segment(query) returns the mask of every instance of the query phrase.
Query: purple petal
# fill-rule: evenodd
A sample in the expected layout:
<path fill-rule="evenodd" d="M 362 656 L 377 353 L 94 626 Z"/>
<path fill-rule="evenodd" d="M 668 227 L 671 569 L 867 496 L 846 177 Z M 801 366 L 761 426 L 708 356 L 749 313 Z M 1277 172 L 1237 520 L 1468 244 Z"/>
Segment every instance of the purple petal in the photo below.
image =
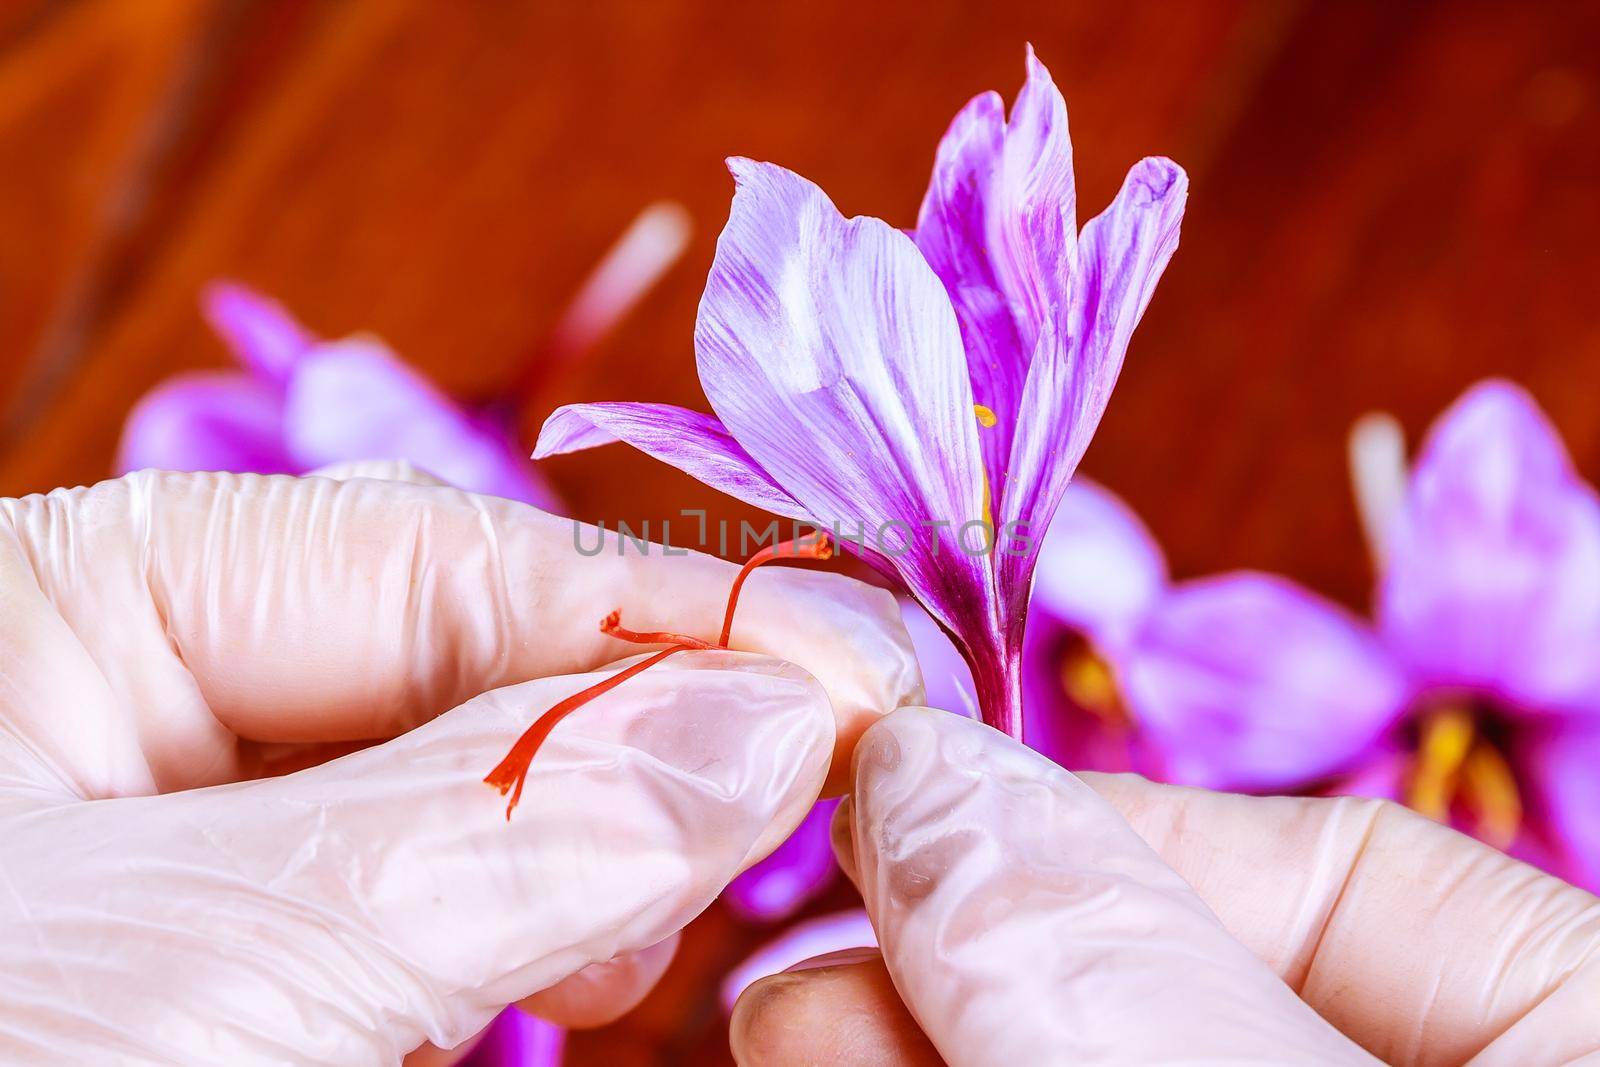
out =
<path fill-rule="evenodd" d="M 991 482 L 999 493 L 1008 465 L 1027 372 L 1042 324 L 1068 305 L 1070 264 L 1076 235 L 1074 178 L 1066 106 L 1049 73 L 1028 48 L 1026 82 L 1007 123 L 1002 99 L 992 91 L 974 98 L 957 116 L 941 142 L 915 234 L 916 243 L 946 287 L 960 323 L 976 401 L 996 412 L 998 422 L 979 436 Z"/>
<path fill-rule="evenodd" d="M 1216 788 L 1255 790 L 1292 787 L 1329 776 L 1355 764 L 1377 742 L 1409 699 L 1409 687 L 1371 634 L 1349 614 L 1283 580 L 1266 575 L 1243 573 L 1179 585 L 1153 609 L 1127 661 L 1126 689 L 1144 741 L 1160 750 L 1173 781 Z"/>
<path fill-rule="evenodd" d="M 918 603 L 909 599 L 901 599 L 902 618 L 910 635 L 924 683 L 924 704 L 928 706 L 975 718 L 978 711 L 975 686 L 969 665 L 949 637 Z"/>
<path fill-rule="evenodd" d="M 744 918 L 761 922 L 773 922 L 788 918 L 830 884 L 838 871 L 830 838 L 830 822 L 841 798 L 818 801 L 797 829 L 770 855 L 735 878 L 724 892 L 724 900 Z"/>
<path fill-rule="evenodd" d="M 1413 754 L 1393 738 L 1385 738 L 1364 752 L 1354 767 L 1342 773 L 1318 794 L 1329 796 L 1357 796 L 1402 801 L 1404 797 L 1404 786 L 1414 760 Z"/>
<path fill-rule="evenodd" d="M 1154 750 L 1140 731 L 1094 713 L 1069 695 L 1065 674 L 1077 656 L 1096 656 L 1107 673 L 1124 708 L 1127 703 L 1121 669 L 1122 649 L 1115 656 L 1097 647 L 1088 635 L 1049 613 L 1035 613 L 1029 622 L 1024 645 L 1023 679 L 1026 714 L 1024 740 L 1029 746 L 1069 769 L 1137 773 L 1158 780 L 1166 775 L 1161 752 Z"/>
<path fill-rule="evenodd" d="M 1541 839 L 1546 851 L 1560 861 L 1552 866 L 1553 872 L 1592 892 L 1600 891 L 1600 773 L 1600 728 L 1591 723 L 1568 721 L 1541 723 L 1519 735 L 1514 753 L 1520 785 L 1528 794 L 1524 797 L 1531 830 Z"/>
<path fill-rule="evenodd" d="M 306 469 L 349 460 L 378 459 L 405 460 L 464 490 L 519 500 L 550 509 L 555 507 L 553 495 L 537 477 L 520 449 L 499 429 L 476 420 L 380 344 L 366 339 L 323 344 L 300 360 L 288 384 L 286 438 L 299 464 Z"/>
<path fill-rule="evenodd" d="M 821 917 L 797 924 L 773 941 L 762 946 L 729 973 L 722 986 L 721 997 L 725 1011 L 730 1011 L 745 988 L 762 978 L 782 972 L 812 957 L 844 949 L 876 946 L 877 938 L 866 912 L 860 908 Z"/>
<path fill-rule="evenodd" d="M 999 502 L 1002 523 L 1023 523 L 1030 531 L 1048 528 L 1049 521 L 1106 408 L 1132 334 L 1176 245 L 1189 183 L 1183 171 L 1168 160 L 1151 158 L 1134 166 L 1114 203 L 1085 226 L 1077 247 L 1067 322 L 1045 324 L 1029 369 L 1008 466 L 1010 476 Z M 1002 596 L 1012 601 L 1026 593 L 1034 560 L 1025 555 L 1002 557 L 999 579 Z"/>
<path fill-rule="evenodd" d="M 115 464 L 118 474 L 143 469 L 288 473 L 296 466 L 283 441 L 284 404 L 281 392 L 271 384 L 235 371 L 187 374 L 167 381 L 144 396 L 131 411 L 125 423 Z"/>
<path fill-rule="evenodd" d="M 770 478 L 714 416 L 670 405 L 641 403 L 598 403 L 567 405 L 556 410 L 544 423 L 534 453 L 535 460 L 619 441 L 625 442 L 721 491 L 767 511 L 803 521 L 809 519 L 803 508 Z"/>
<path fill-rule="evenodd" d="M 302 328 L 282 305 L 240 284 L 229 282 L 217 282 L 207 287 L 202 298 L 202 309 L 212 327 L 247 368 L 271 381 L 283 382 L 298 360 L 318 344 L 318 338 Z"/>
<path fill-rule="evenodd" d="M 1559 438 L 1528 395 L 1508 382 L 1486 382 L 1473 388 L 1437 422 L 1414 468 L 1404 507 L 1391 526 L 1387 569 L 1379 588 L 1379 616 L 1384 635 L 1425 683 L 1484 691 L 1527 713 L 1581 708 L 1600 711 L 1600 502 L 1574 471 Z"/>
<path fill-rule="evenodd" d="M 1096 646 L 1106 650 L 1124 646 L 1168 584 L 1166 562 L 1152 535 L 1127 505 L 1105 488 L 1081 478 L 1069 484 L 1040 547 L 1031 610 L 1050 613 L 1089 636 Z"/>
<path fill-rule="evenodd" d="M 495 1020 L 467 1057 L 461 1062 L 460 1067 L 556 1067 L 561 1063 L 565 1032 L 555 1025 L 527 1014 L 514 1007 L 507 1007 Z"/>
<path fill-rule="evenodd" d="M 907 236 L 874 218 L 844 219 L 817 186 L 777 166 L 733 159 L 730 164 L 738 187 L 700 307 L 696 335 L 701 384 L 729 432 L 812 519 L 847 543 L 859 537 L 888 564 L 931 613 L 966 642 L 969 656 L 990 666 L 985 677 L 1003 681 L 998 616 L 987 555 L 958 549 L 962 532 L 983 542 L 983 476 L 966 362 L 954 313 L 938 279 Z"/>

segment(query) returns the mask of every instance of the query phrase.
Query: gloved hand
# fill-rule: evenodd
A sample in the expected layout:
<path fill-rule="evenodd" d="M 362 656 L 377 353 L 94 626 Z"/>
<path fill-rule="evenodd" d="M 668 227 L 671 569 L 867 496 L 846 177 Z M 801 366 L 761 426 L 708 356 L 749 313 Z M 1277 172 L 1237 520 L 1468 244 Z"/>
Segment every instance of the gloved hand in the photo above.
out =
<path fill-rule="evenodd" d="M 836 741 L 918 691 L 917 671 L 891 596 L 833 575 L 774 567 L 751 577 L 733 643 L 799 664 L 742 652 L 682 653 L 563 721 L 536 759 L 516 816 L 482 779 L 535 716 L 598 676 L 584 673 L 639 650 L 600 634 L 597 621 L 615 607 L 637 627 L 716 635 L 734 566 L 708 557 L 575 552 L 571 523 L 520 505 L 435 486 L 379 480 L 142 473 L 98 486 L 0 502 L 0 1062 L 36 1064 L 392 1064 L 426 1040 L 448 1047 L 470 1038 L 505 1004 L 522 1000 L 560 1022 L 598 1022 L 636 1002 L 665 967 L 675 933 L 800 820 L 819 791 Z"/>
<path fill-rule="evenodd" d="M 943 712 L 905 708 L 874 724 L 855 751 L 855 785 L 835 824 L 835 844 L 862 894 L 883 949 L 823 957 L 749 987 L 734 1012 L 732 1044 L 740 1064 L 1004 1064 L 1372 1064 L 1555 1064 L 1600 1058 L 1600 900 L 1391 803 L 1359 799 L 1252 798 L 1155 785 L 1133 776 L 1072 775 L 991 729 Z"/>

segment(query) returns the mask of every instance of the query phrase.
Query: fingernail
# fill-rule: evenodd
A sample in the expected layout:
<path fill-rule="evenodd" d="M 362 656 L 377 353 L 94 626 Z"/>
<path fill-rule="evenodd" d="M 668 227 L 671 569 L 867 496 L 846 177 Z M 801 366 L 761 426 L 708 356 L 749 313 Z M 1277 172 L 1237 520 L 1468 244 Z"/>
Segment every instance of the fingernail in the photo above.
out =
<path fill-rule="evenodd" d="M 830 967 L 851 965 L 871 961 L 881 956 L 879 950 L 867 947 L 838 950 L 805 960 L 786 968 L 783 973 L 793 973 Z"/>

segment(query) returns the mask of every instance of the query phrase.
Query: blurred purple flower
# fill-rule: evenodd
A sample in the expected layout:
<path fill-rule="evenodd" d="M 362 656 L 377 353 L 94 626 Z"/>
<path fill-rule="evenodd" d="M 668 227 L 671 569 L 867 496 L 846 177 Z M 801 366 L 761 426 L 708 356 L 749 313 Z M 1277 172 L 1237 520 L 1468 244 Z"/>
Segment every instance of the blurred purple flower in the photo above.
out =
<path fill-rule="evenodd" d="M 1188 180 L 1173 162 L 1152 158 L 1135 165 L 1110 208 L 1078 232 L 1066 105 L 1030 48 L 1026 83 L 1008 119 L 998 94 L 979 95 L 956 118 L 941 143 L 916 230 L 910 236 L 874 218 L 845 219 L 817 186 L 776 165 L 733 159 L 736 193 L 700 308 L 696 339 L 700 379 L 715 416 L 659 404 L 609 403 L 567 406 L 547 420 L 534 455 L 541 458 L 620 439 L 766 511 L 826 528 L 904 586 L 955 639 L 972 668 L 985 721 L 1012 734 L 1021 732 L 1020 656 L 1037 544 L 1027 530 L 1044 530 L 1102 414 L 1131 336 L 1177 243 Z"/>
<path fill-rule="evenodd" d="M 460 488 L 550 507 L 555 499 L 524 458 L 509 430 L 458 405 L 374 338 L 358 337 L 323 342 L 302 329 L 282 306 L 234 283 L 216 283 L 207 290 L 203 304 L 208 319 L 243 365 L 244 371 L 198 372 L 177 377 L 144 396 L 127 420 L 117 462 L 119 472 L 148 468 L 300 473 L 340 461 L 403 459 Z"/>
<path fill-rule="evenodd" d="M 242 371 L 190 372 L 161 385 L 141 399 L 127 419 L 116 463 L 119 473 L 143 468 L 298 473 L 334 463 L 361 460 L 404 460 L 460 488 L 553 508 L 557 502 L 516 441 L 507 404 L 481 410 L 458 404 L 371 336 L 325 342 L 302 327 L 281 305 L 232 282 L 209 286 L 202 302 L 207 317 L 242 366 Z M 597 341 L 681 253 L 688 229 L 680 208 L 660 204 L 644 212 L 591 276 L 520 385 L 525 391 L 558 360 L 573 358 Z"/>
<path fill-rule="evenodd" d="M 839 797 L 817 802 L 798 828 L 770 855 L 734 879 L 724 892 L 723 899 L 736 913 L 747 919 L 762 922 L 775 922 L 791 916 L 830 884 L 837 870 L 830 841 L 830 825 Z"/>
<path fill-rule="evenodd" d="M 1383 549 L 1375 628 L 1281 578 L 1243 572 L 1169 585 L 1160 552 L 1143 526 L 1110 493 L 1082 481 L 1071 486 L 1043 547 L 1027 661 L 1030 742 L 1073 768 L 1131 769 L 1167 781 L 1249 791 L 1329 791 L 1394 797 L 1586 885 L 1600 885 L 1600 656 L 1600 503 L 1575 472 L 1556 434 L 1526 394 L 1505 382 L 1477 385 L 1439 419 L 1388 516 L 1374 522 Z"/>
<path fill-rule="evenodd" d="M 565 1035 L 561 1028 L 511 1007 L 498 1016 L 459 1067 L 553 1067 L 561 1062 Z"/>

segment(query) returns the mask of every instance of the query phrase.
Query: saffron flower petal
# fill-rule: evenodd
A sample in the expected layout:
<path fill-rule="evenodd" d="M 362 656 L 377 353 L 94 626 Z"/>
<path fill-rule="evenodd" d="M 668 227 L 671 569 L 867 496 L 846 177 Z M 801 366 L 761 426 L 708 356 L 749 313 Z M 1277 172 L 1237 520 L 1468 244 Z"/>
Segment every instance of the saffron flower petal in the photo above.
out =
<path fill-rule="evenodd" d="M 288 446 L 304 469 L 342 461 L 364 459 L 404 459 L 463 490 L 528 502 L 547 509 L 555 508 L 555 498 L 535 477 L 520 450 L 500 429 L 472 417 L 375 339 L 355 338 L 322 344 L 301 358 L 288 382 L 283 432 Z"/>
<path fill-rule="evenodd" d="M 950 638 L 919 604 L 907 597 L 900 600 L 902 619 L 911 638 L 924 686 L 922 702 L 927 706 L 975 718 L 979 718 L 979 707 L 970 666 Z"/>
<path fill-rule="evenodd" d="M 1390 736 L 1382 739 L 1363 755 L 1352 769 L 1340 775 L 1323 790 L 1319 795 L 1336 796 L 1362 796 L 1404 802 L 1406 783 L 1414 757 L 1405 746 L 1399 743 L 1392 732 Z"/>
<path fill-rule="evenodd" d="M 247 471 L 261 473 L 292 473 L 298 466 L 283 442 L 281 430 L 285 403 L 280 389 L 272 383 L 239 372 L 199 372 L 179 376 L 161 384 L 141 398 L 127 416 L 115 463 L 118 475 L 144 469 L 183 471 Z"/>
<path fill-rule="evenodd" d="M 234 283 L 216 283 L 203 294 L 203 311 L 247 372 L 185 375 L 157 387 L 134 407 L 124 428 L 116 467 L 122 472 L 142 468 L 297 473 L 344 461 L 403 460 L 461 488 L 527 502 L 549 510 L 560 510 L 555 494 L 540 480 L 503 424 L 457 404 L 374 339 L 356 338 L 327 343 L 303 328 L 278 303 Z"/>
<path fill-rule="evenodd" d="M 770 512 L 807 522 L 808 514 L 795 499 L 777 485 L 733 437 L 715 416 L 665 404 L 643 403 L 591 403 L 562 406 L 549 416 L 541 430 L 532 458 L 538 459 L 620 441 L 690 474 L 713 488 Z"/>
<path fill-rule="evenodd" d="M 1088 637 L 1099 650 L 1109 653 L 1126 645 L 1169 584 L 1165 557 L 1150 531 L 1124 502 L 1099 484 L 1078 477 L 1067 488 L 1040 548 L 1032 611 L 1050 614 Z"/>
<path fill-rule="evenodd" d="M 701 304 L 695 335 L 701 381 L 711 403 L 732 436 L 806 511 L 809 518 L 848 545 L 865 539 L 869 558 L 883 559 L 940 622 L 969 642 L 995 634 L 998 624 L 988 556 L 959 550 L 954 538 L 985 523 L 984 483 L 971 390 L 957 322 L 942 286 L 909 238 L 878 219 L 844 219 L 820 188 L 781 167 L 734 159 L 737 190 Z"/>
<path fill-rule="evenodd" d="M 1600 711 L 1600 503 L 1574 470 L 1559 437 L 1527 393 L 1507 382 L 1489 381 L 1473 388 L 1438 420 L 1414 468 L 1403 507 L 1392 523 L 1386 568 L 1379 585 L 1378 614 L 1383 634 L 1426 685 L 1478 690 L 1528 715 L 1568 712 L 1599 715 Z"/>
<path fill-rule="evenodd" d="M 1169 781 L 1215 788 L 1250 791 L 1292 787 L 1352 768 L 1404 710 L 1413 690 L 1370 631 L 1341 609 L 1281 579 L 1256 573 L 1240 573 L 1179 585 L 1149 616 L 1125 665 L 1128 694 L 1143 737 L 1162 753 Z"/>
<path fill-rule="evenodd" d="M 1550 870 L 1591 892 L 1600 891 L 1600 775 L 1596 775 L 1596 754 L 1600 752 L 1600 725 L 1588 722 L 1569 721 L 1542 723 L 1522 734 L 1514 754 L 1522 770 L 1517 779 L 1529 793 L 1526 799 L 1531 824 L 1542 829 L 1544 849 L 1551 854 Z"/>
<path fill-rule="evenodd" d="M 513 1006 L 500 1013 L 460 1067 L 556 1067 L 561 1063 L 566 1034 L 560 1027 L 530 1015 Z"/>
<path fill-rule="evenodd" d="M 1003 490 L 999 490 L 998 513 L 1002 523 L 1024 522 L 1037 531 L 1046 529 L 1064 491 L 1099 424 L 1120 371 L 1132 335 L 1177 244 L 1188 187 L 1186 174 L 1168 159 L 1149 158 L 1132 168 L 1113 204 L 1085 226 L 1077 245 L 1072 272 L 1072 290 L 1065 323 L 1047 321 L 1041 328 L 1037 349 L 1029 366 Z M 1025 596 L 1033 562 L 1025 557 L 1001 557 L 1000 584 L 1009 600 Z"/>
<path fill-rule="evenodd" d="M 961 325 L 975 399 L 996 414 L 996 426 L 980 437 L 991 482 L 998 492 L 1009 465 L 1012 438 L 1021 414 L 1024 385 L 1043 322 L 1064 314 L 1070 303 L 1070 267 L 1076 240 L 1075 189 L 1065 101 L 1029 46 L 1026 82 L 1008 122 L 1001 96 L 991 91 L 974 98 L 957 116 L 941 142 L 914 236 L 918 247 L 944 283 Z"/>
<path fill-rule="evenodd" d="M 266 381 L 284 382 L 299 360 L 319 343 L 319 339 L 300 325 L 280 303 L 235 282 L 221 281 L 208 286 L 202 295 L 202 311 L 213 328 L 247 369 Z"/>

